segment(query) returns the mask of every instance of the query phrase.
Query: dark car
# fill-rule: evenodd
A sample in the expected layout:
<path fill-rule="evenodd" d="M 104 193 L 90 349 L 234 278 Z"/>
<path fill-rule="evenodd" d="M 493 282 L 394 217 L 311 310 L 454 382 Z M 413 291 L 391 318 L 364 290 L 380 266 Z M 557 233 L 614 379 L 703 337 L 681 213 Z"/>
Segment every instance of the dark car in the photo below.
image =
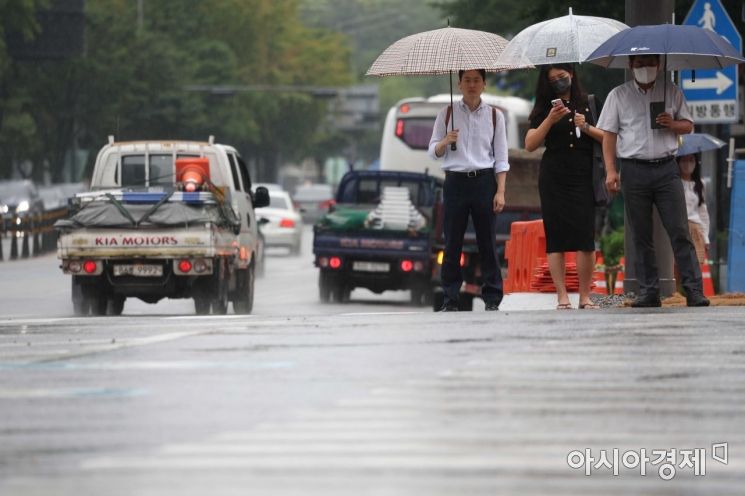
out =
<path fill-rule="evenodd" d="M 6 181 L 0 181 L 0 212 L 7 230 L 10 226 L 11 222 L 17 222 L 19 225 L 36 215 L 41 214 L 44 210 L 44 203 L 35 185 L 29 180 L 10 180 Z"/>

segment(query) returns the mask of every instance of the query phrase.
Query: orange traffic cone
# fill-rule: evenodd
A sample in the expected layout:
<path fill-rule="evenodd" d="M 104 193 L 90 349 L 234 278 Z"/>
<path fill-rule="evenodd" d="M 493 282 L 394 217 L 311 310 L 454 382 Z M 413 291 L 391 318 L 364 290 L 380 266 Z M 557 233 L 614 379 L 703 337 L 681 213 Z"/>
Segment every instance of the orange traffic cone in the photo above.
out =
<path fill-rule="evenodd" d="M 591 292 L 594 294 L 600 294 L 604 295 L 607 294 L 604 269 L 604 261 L 601 253 L 598 251 L 596 254 L 596 259 L 595 266 L 592 277 Z"/>
<path fill-rule="evenodd" d="M 714 296 L 715 292 L 711 275 L 708 263 L 705 262 L 700 265 L 703 283 L 703 290 L 705 296 Z"/>

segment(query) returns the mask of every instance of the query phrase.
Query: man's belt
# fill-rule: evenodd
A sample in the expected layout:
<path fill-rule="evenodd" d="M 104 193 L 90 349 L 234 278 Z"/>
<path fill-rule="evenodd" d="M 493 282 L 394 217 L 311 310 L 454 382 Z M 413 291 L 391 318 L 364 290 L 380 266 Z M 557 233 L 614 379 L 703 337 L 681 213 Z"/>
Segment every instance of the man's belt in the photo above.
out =
<path fill-rule="evenodd" d="M 652 159 L 646 160 L 648 159 L 624 158 L 619 159 L 627 162 L 633 162 L 638 164 L 647 165 L 651 165 L 655 166 L 664 164 L 669 162 L 674 159 L 673 155 L 668 157 L 664 157 L 657 159 Z"/>
<path fill-rule="evenodd" d="M 474 178 L 485 174 L 494 173 L 494 168 L 483 168 L 469 171 L 454 171 L 446 170 L 445 172 L 446 176 L 465 177 Z"/>

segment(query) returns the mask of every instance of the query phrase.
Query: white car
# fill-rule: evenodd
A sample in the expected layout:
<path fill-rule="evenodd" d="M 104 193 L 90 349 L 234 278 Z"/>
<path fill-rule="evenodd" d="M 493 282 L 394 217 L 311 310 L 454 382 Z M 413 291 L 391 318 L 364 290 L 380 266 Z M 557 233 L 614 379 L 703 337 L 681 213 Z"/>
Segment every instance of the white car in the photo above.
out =
<path fill-rule="evenodd" d="M 290 248 L 290 252 L 295 255 L 300 254 L 303 225 L 301 215 L 296 209 L 290 196 L 286 191 L 274 190 L 269 190 L 270 204 L 266 207 L 256 209 L 257 218 L 267 247 L 281 246 Z"/>

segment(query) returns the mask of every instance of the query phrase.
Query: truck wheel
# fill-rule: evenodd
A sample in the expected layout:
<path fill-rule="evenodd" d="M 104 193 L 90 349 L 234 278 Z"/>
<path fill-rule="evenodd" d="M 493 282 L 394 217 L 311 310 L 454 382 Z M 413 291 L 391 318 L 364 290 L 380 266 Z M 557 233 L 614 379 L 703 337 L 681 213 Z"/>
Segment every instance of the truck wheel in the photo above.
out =
<path fill-rule="evenodd" d="M 117 295 L 107 300 L 107 309 L 106 314 L 108 315 L 117 316 L 122 314 L 126 298 L 126 297 Z"/>
<path fill-rule="evenodd" d="M 197 315 L 207 315 L 210 313 L 211 305 L 211 301 L 204 297 L 194 297 L 195 311 Z"/>
<path fill-rule="evenodd" d="M 72 291 L 73 308 L 75 315 L 81 316 L 94 315 L 106 315 L 108 301 L 105 289 L 96 281 L 87 280 L 88 284 L 83 284 L 78 277 L 73 276 Z"/>
<path fill-rule="evenodd" d="M 342 281 L 338 281 L 333 287 L 332 291 L 333 295 L 333 299 L 338 303 L 346 303 L 350 300 L 351 288 Z"/>
<path fill-rule="evenodd" d="M 223 315 L 227 314 L 228 306 L 228 300 L 226 292 L 221 291 L 221 293 L 217 299 L 212 300 L 211 305 L 211 313 L 214 315 Z"/>
<path fill-rule="evenodd" d="M 432 304 L 432 290 L 425 286 L 419 286 L 411 289 L 411 294 L 410 299 L 412 304 L 416 306 L 427 306 Z"/>
<path fill-rule="evenodd" d="M 97 295 L 93 295 L 89 297 L 90 301 L 91 315 L 98 316 L 102 316 L 107 314 L 108 298 L 104 295 L 99 296 Z"/>
<path fill-rule="evenodd" d="M 83 296 L 83 289 L 77 277 L 73 275 L 72 280 L 72 284 L 71 291 L 74 315 L 79 316 L 87 316 L 90 310 L 89 303 Z"/>
<path fill-rule="evenodd" d="M 227 263 L 224 259 L 221 259 L 216 267 L 215 279 L 213 281 L 212 295 L 214 295 L 211 301 L 211 313 L 214 315 L 224 315 L 227 313 L 229 301 L 229 275 Z"/>
<path fill-rule="evenodd" d="M 249 314 L 252 312 L 254 297 L 254 268 L 252 264 L 248 269 L 237 271 L 237 297 L 233 301 L 233 309 L 236 314 Z"/>
<path fill-rule="evenodd" d="M 321 302 L 325 303 L 329 303 L 331 296 L 331 290 L 332 282 L 330 276 L 323 272 L 319 272 L 319 295 Z"/>

